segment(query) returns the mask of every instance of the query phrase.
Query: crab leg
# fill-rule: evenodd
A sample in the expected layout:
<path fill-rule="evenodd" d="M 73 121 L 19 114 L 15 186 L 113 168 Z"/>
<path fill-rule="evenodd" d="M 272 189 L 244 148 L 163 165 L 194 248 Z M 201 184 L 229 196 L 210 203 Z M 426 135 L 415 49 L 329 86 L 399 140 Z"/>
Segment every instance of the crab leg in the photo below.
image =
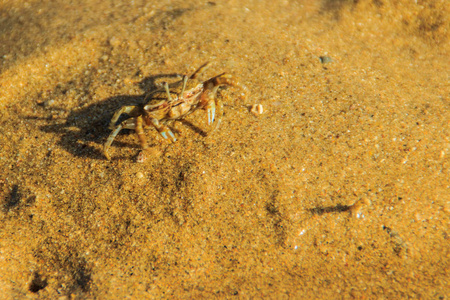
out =
<path fill-rule="evenodd" d="M 240 86 L 239 83 L 238 83 L 234 80 L 233 79 L 232 75 L 224 73 L 221 74 L 216 76 L 206 81 L 205 84 L 207 86 L 211 89 L 211 84 L 214 88 L 216 92 L 217 90 L 217 88 L 221 85 L 227 85 L 236 86 Z"/>
<path fill-rule="evenodd" d="M 186 86 L 188 78 L 185 74 L 183 77 L 183 84 L 181 94 L 180 92 L 179 98 L 183 98 L 184 93 Z"/>
<path fill-rule="evenodd" d="M 224 85 L 228 85 L 240 88 L 246 94 L 250 93 L 249 92 L 248 88 L 246 86 L 235 80 L 231 74 L 222 73 L 222 74 L 216 76 L 208 80 L 204 83 L 205 87 L 210 90 L 215 94 L 219 86 Z"/>
<path fill-rule="evenodd" d="M 136 127 L 135 118 L 131 118 L 124 121 L 118 125 L 114 127 L 112 132 L 111 133 L 108 137 L 106 142 L 105 143 L 103 148 L 105 157 L 109 160 L 111 159 L 110 155 L 108 154 L 108 150 L 118 133 L 123 129 L 135 129 Z"/>
<path fill-rule="evenodd" d="M 109 125 L 109 129 L 111 129 L 115 128 L 115 124 L 121 115 L 125 113 L 128 114 L 129 114 L 140 109 L 136 106 L 122 106 L 118 111 L 117 110 L 113 116 Z"/>
<path fill-rule="evenodd" d="M 216 106 L 214 100 L 215 99 L 210 99 L 213 101 L 209 101 L 206 107 L 208 118 L 208 125 L 210 125 L 214 122 L 215 116 Z"/>
<path fill-rule="evenodd" d="M 169 86 L 167 82 L 162 83 L 164 84 L 164 87 L 167 94 L 168 101 L 171 102 L 172 100 L 172 98 L 170 94 Z"/>
<path fill-rule="evenodd" d="M 208 120 L 208 125 L 214 124 L 216 113 L 216 107 L 218 111 L 217 117 L 217 121 L 215 126 L 211 132 L 215 130 L 220 124 L 223 113 L 223 105 L 222 101 L 215 96 L 219 87 L 222 85 L 230 85 L 235 86 L 240 85 L 234 81 L 231 75 L 223 73 L 208 80 L 203 84 L 207 90 L 207 103 L 205 107 L 203 107 L 207 110 Z"/>
<path fill-rule="evenodd" d="M 190 77 L 190 79 L 196 79 L 199 74 L 201 73 L 208 67 L 209 63 L 210 62 L 206 62 L 206 63 L 199 67 Z"/>
<path fill-rule="evenodd" d="M 217 120 L 214 126 L 211 130 L 210 133 L 214 132 L 220 125 L 222 119 L 223 113 L 223 103 L 221 100 L 221 99 L 216 98 L 215 101 L 215 105 L 217 109 L 218 113 L 217 116 Z"/>
<path fill-rule="evenodd" d="M 172 141 L 176 141 L 176 139 L 173 133 L 168 127 L 164 125 L 159 123 L 159 121 L 155 118 L 151 118 L 150 120 L 152 124 L 158 131 L 164 139 L 168 139 L 168 134 Z"/>
<path fill-rule="evenodd" d="M 142 149 L 144 150 L 148 148 L 148 143 L 147 145 L 146 138 L 144 132 L 143 125 L 143 123 L 144 125 L 142 116 L 140 116 L 136 118 L 136 121 L 135 130 L 137 134 L 141 144 Z"/>

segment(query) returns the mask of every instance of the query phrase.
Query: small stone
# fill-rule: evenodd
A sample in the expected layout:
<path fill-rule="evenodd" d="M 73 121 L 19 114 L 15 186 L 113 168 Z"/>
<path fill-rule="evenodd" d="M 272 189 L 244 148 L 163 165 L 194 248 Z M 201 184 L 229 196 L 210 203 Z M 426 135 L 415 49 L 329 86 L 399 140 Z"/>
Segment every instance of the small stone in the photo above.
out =
<path fill-rule="evenodd" d="M 359 218 L 360 212 L 363 207 L 371 204 L 370 200 L 367 198 L 362 198 L 349 207 L 349 210 L 354 218 Z"/>
<path fill-rule="evenodd" d="M 322 64 L 324 64 L 328 63 L 333 62 L 333 59 L 331 57 L 325 56 L 320 56 L 319 58 Z"/>
<path fill-rule="evenodd" d="M 255 115 L 259 115 L 263 113 L 263 106 L 260 104 L 256 104 L 252 105 L 252 106 L 250 111 Z"/>
<path fill-rule="evenodd" d="M 54 99 L 52 99 L 45 101 L 43 104 L 43 105 L 45 108 L 49 107 L 53 105 L 55 101 Z"/>
<path fill-rule="evenodd" d="M 146 161 L 147 157 L 145 151 L 141 151 L 138 155 L 136 160 L 138 163 L 142 163 Z"/>

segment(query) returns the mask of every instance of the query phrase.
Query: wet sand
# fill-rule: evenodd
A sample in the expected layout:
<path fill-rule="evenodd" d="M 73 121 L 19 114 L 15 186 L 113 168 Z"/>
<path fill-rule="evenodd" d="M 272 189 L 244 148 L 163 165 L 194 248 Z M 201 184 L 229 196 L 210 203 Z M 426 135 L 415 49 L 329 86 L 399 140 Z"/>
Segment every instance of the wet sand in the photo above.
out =
<path fill-rule="evenodd" d="M 1 299 L 233 298 L 447 299 L 449 293 L 450 147 L 450 38 L 450 8 L 447 1 L 275 1 L 81 1 L 7 1 L 0 3 L 0 273 Z M 144 163 L 136 162 L 141 149 L 135 132 L 125 130 L 117 136 L 110 149 L 111 161 L 106 160 L 102 152 L 112 114 L 121 106 L 141 103 L 146 95 L 164 82 L 178 80 L 176 74 L 190 74 L 208 60 L 212 64 L 201 76 L 204 80 L 226 71 L 248 88 L 248 93 L 233 87 L 220 88 L 217 96 L 224 102 L 222 125 L 211 135 L 205 110 L 198 110 L 181 122 L 170 124 L 178 140 L 174 143 L 165 142 L 152 127 L 145 131 L 151 146 Z M 262 104 L 263 114 L 251 113 L 253 104 Z"/>

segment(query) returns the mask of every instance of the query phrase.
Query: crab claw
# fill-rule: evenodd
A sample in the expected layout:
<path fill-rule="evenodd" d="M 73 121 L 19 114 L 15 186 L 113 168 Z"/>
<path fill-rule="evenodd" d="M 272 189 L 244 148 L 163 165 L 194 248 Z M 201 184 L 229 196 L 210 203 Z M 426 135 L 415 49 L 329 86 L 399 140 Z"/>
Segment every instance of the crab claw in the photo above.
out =
<path fill-rule="evenodd" d="M 170 129 L 164 129 L 164 130 L 160 132 L 161 136 L 165 139 L 168 139 L 167 133 L 172 141 L 176 141 L 176 139 L 173 133 Z"/>
<path fill-rule="evenodd" d="M 169 135 L 173 141 L 177 141 L 176 140 L 175 136 L 172 131 L 169 130 L 168 134 L 169 132 Z"/>
<path fill-rule="evenodd" d="M 215 112 L 216 110 L 215 103 L 214 101 L 210 101 L 207 106 L 208 121 L 208 125 L 210 125 L 214 122 L 215 118 Z"/>
<path fill-rule="evenodd" d="M 160 123 L 156 118 L 151 118 L 150 121 L 155 127 L 163 138 L 167 140 L 170 136 L 170 138 L 172 141 L 176 141 L 176 139 L 173 133 L 170 129 L 170 128 L 165 125 L 161 124 Z"/>

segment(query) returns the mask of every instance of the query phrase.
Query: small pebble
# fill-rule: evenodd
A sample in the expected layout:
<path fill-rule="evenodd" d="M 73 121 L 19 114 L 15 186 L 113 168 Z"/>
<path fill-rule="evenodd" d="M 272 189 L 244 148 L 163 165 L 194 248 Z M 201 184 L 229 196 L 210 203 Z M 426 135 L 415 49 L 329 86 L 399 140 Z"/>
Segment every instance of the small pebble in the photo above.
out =
<path fill-rule="evenodd" d="M 54 99 L 49 99 L 51 100 L 48 100 L 44 102 L 43 101 L 43 106 L 46 108 L 51 106 L 53 105 L 55 101 Z"/>
<path fill-rule="evenodd" d="M 361 209 L 366 205 L 370 205 L 371 203 L 369 199 L 367 198 L 362 198 L 354 203 L 354 204 L 350 206 L 349 210 L 351 213 L 353 217 L 358 218 Z"/>
<path fill-rule="evenodd" d="M 333 59 L 331 57 L 325 56 L 320 56 L 319 58 L 322 64 L 324 64 L 328 63 L 333 62 Z"/>
<path fill-rule="evenodd" d="M 252 107 L 250 111 L 255 115 L 259 115 L 263 113 L 263 106 L 260 104 L 255 104 L 253 105 L 252 106 Z"/>
<path fill-rule="evenodd" d="M 142 163 L 146 161 L 147 157 L 145 153 L 145 151 L 141 151 L 138 155 L 137 159 L 135 160 L 139 163 Z"/>
<path fill-rule="evenodd" d="M 136 177 L 140 179 L 144 177 L 144 174 L 141 172 L 137 172 L 136 175 Z"/>

